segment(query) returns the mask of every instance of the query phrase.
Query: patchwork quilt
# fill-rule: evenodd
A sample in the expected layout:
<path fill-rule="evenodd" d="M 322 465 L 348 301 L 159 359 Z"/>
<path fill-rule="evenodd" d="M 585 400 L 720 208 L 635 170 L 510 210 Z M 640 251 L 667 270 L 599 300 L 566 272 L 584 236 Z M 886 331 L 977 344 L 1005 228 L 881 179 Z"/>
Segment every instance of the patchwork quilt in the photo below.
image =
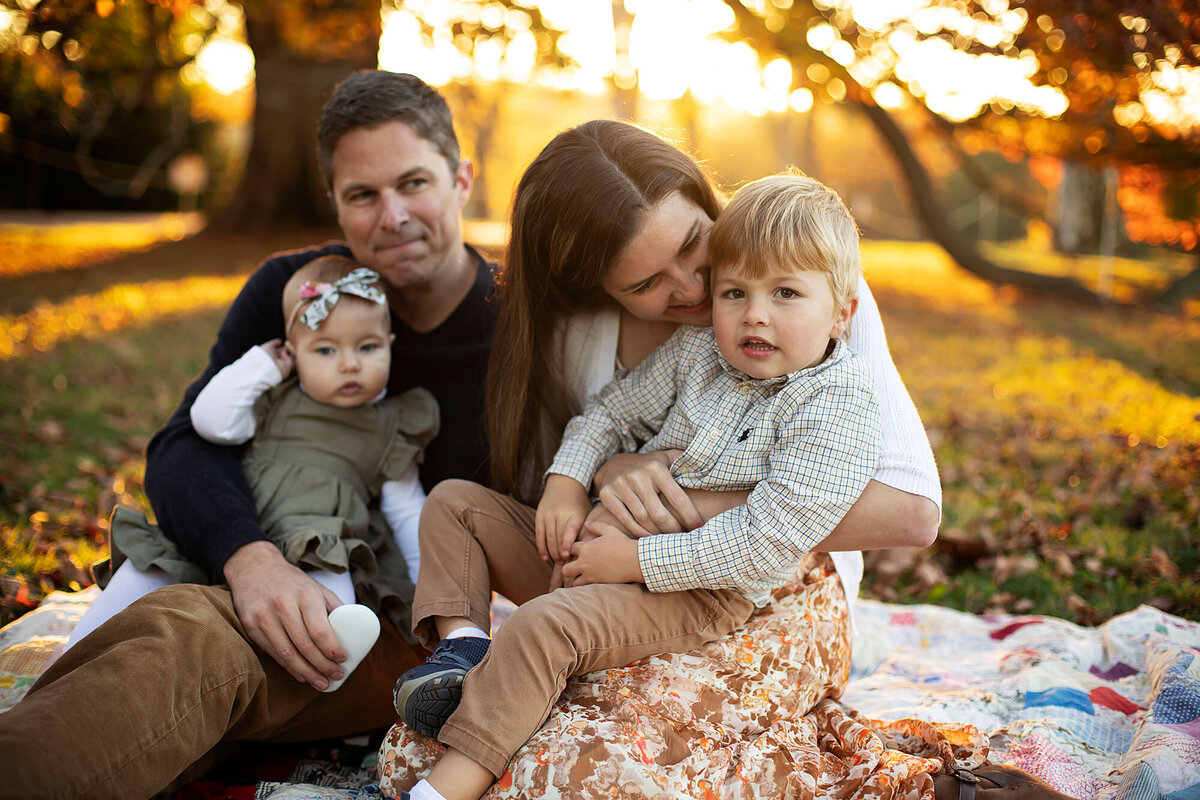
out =
<path fill-rule="evenodd" d="M 862 723 L 884 737 L 913 728 L 912 718 L 943 723 L 941 731 L 978 731 L 990 745 L 989 761 L 1019 766 L 1079 800 L 1200 800 L 1200 624 L 1144 606 L 1090 629 L 1051 617 L 1009 615 L 981 617 L 933 606 L 903 606 L 860 600 L 856 606 L 853 670 L 840 704 L 829 703 L 823 713 L 846 714 L 849 725 Z M 54 593 L 36 610 L 0 630 L 0 712 L 16 703 L 56 653 L 95 595 L 93 588 L 80 593 Z M 264 782 L 224 796 L 286 800 L 373 800 L 383 797 L 374 750 L 352 768 L 311 759 L 299 762 L 287 782 Z"/>

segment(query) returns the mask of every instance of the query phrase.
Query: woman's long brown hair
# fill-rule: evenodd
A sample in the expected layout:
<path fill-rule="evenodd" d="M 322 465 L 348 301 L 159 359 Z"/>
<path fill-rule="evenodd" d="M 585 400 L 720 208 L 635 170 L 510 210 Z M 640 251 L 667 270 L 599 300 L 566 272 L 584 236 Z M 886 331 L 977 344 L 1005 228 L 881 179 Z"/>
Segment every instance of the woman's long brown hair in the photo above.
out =
<path fill-rule="evenodd" d="M 558 347 L 563 322 L 573 314 L 598 309 L 613 302 L 600 286 L 603 276 L 638 231 L 645 211 L 675 191 L 693 201 L 715 219 L 720 207 L 710 180 L 694 160 L 671 144 L 649 132 L 626 123 L 596 119 L 558 134 L 526 169 L 516 190 L 505 270 L 500 279 L 500 308 L 487 377 L 487 418 L 491 452 L 491 474 L 494 487 L 532 505 L 540 497 L 543 474 L 559 444 L 565 424 L 582 409 L 566 384 Z"/>

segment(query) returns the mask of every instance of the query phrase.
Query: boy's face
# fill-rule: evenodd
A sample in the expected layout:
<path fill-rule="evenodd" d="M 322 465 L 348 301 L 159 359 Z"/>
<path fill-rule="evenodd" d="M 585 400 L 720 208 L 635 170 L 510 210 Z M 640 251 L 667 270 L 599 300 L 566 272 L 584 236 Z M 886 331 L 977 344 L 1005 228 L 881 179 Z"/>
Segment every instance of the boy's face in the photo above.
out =
<path fill-rule="evenodd" d="M 731 365 L 756 379 L 773 378 L 816 365 L 824 360 L 830 339 L 839 337 L 845 330 L 856 306 L 856 300 L 837 310 L 827 276 L 823 272 L 770 270 L 761 278 L 749 278 L 732 264 L 713 268 L 713 321 L 716 340 L 721 353 Z"/>
<path fill-rule="evenodd" d="M 373 401 L 387 385 L 391 359 L 390 344 L 393 337 L 389 332 L 389 313 L 386 306 L 343 296 L 315 332 L 299 321 L 293 325 L 287 343 L 294 356 L 296 372 L 307 394 L 317 402 L 341 408 L 353 408 Z"/>

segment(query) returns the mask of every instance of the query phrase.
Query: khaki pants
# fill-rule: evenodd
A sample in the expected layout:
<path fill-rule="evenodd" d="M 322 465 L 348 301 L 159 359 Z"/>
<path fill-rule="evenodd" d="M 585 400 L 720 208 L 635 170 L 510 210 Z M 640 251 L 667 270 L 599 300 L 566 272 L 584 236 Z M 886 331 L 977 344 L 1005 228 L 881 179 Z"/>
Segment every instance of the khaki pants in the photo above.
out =
<path fill-rule="evenodd" d="M 486 657 L 465 679 L 461 704 L 444 726 L 438 738 L 500 776 L 512 756 L 545 721 L 570 676 L 627 664 L 653 654 L 689 651 L 727 634 L 747 619 L 755 606 L 737 591 L 701 589 L 669 593 L 652 593 L 640 584 L 602 584 L 562 589 L 547 594 L 551 567 L 537 556 L 533 508 L 467 481 L 446 481 L 436 486 L 426 502 L 421 519 L 421 572 L 413 608 L 414 631 L 428 647 L 437 642 L 433 616 L 463 616 L 485 631 L 489 625 L 490 591 L 496 590 L 520 606 L 497 633 Z"/>
<path fill-rule="evenodd" d="M 0 717 L 0 798 L 144 798 L 196 777 L 242 741 L 303 741 L 359 733 L 385 727 L 395 721 L 391 690 L 396 675 L 419 661 L 412 647 L 386 622 L 377 645 L 338 691 L 326 695 L 296 681 L 269 656 L 250 643 L 236 615 L 228 588 L 181 584 L 160 589 L 140 599 L 79 642 L 41 676 L 24 699 Z"/>

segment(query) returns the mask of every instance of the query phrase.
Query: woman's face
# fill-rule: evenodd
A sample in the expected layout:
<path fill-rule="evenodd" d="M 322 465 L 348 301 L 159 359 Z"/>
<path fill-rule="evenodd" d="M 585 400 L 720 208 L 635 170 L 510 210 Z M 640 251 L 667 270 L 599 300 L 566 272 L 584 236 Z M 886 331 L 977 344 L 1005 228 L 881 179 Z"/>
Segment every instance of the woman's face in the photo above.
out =
<path fill-rule="evenodd" d="M 700 206 L 678 193 L 672 193 L 646 211 L 640 228 L 614 263 L 601 283 L 604 290 L 634 316 L 647 321 L 664 321 L 701 326 L 712 324 L 712 306 L 707 283 L 708 273 L 707 247 L 709 235 L 713 222 Z"/>

